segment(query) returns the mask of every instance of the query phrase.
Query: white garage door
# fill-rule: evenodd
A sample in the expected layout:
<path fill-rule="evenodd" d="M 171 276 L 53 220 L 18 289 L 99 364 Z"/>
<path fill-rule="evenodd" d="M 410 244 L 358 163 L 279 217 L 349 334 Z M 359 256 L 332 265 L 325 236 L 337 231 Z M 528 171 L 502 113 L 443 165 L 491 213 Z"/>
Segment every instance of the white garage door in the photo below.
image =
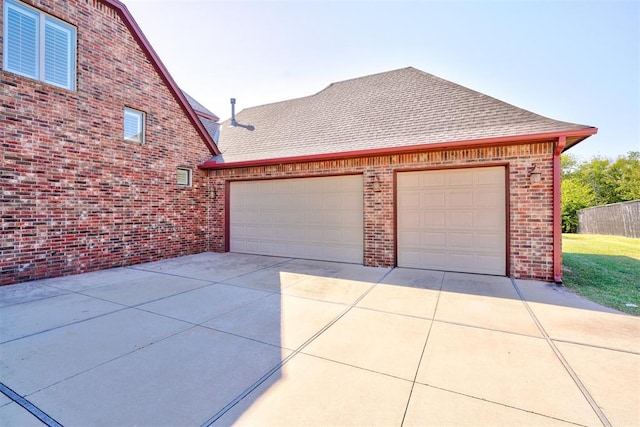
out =
<path fill-rule="evenodd" d="M 361 175 L 328 177 L 285 179 L 238 182 L 232 182 L 230 188 L 230 251 L 235 252 L 356 263 L 363 264 L 363 179 Z"/>
<path fill-rule="evenodd" d="M 398 173 L 397 180 L 398 204 L 397 210 L 398 248 L 398 266 L 501 275 L 506 275 L 506 238 L 505 167 L 477 168 Z"/>

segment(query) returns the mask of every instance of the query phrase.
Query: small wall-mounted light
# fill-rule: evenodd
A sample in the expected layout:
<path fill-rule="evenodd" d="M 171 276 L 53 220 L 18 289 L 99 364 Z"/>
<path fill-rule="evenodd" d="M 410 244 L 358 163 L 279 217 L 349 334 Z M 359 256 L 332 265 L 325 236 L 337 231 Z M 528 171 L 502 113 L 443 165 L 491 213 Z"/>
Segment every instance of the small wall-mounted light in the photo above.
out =
<path fill-rule="evenodd" d="M 372 187 L 374 192 L 378 192 L 381 191 L 381 183 L 380 179 L 378 175 L 374 175 L 374 179 Z"/>
<path fill-rule="evenodd" d="M 528 174 L 530 181 L 531 184 L 535 184 L 540 182 L 541 178 L 541 173 L 538 169 L 537 171 L 537 166 L 534 162 L 528 170 Z"/>

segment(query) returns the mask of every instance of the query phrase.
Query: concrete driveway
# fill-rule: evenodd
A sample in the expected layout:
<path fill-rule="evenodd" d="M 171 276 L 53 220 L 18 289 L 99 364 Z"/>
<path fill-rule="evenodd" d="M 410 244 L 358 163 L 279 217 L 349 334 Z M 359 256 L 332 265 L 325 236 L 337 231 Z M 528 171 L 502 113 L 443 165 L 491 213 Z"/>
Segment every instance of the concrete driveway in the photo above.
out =
<path fill-rule="evenodd" d="M 0 288 L 0 426 L 58 425 L 81 426 L 320 425 L 404 426 L 425 425 L 640 425 L 640 319 L 610 311 L 549 284 L 507 278 L 421 270 L 372 268 L 355 265 L 249 255 L 205 253 L 181 258 Z"/>

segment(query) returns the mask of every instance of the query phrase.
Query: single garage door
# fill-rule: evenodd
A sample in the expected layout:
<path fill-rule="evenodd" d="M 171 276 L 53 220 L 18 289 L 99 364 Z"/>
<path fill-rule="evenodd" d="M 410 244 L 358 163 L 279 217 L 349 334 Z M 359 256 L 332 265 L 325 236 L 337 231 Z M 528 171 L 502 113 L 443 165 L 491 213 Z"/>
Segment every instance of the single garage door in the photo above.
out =
<path fill-rule="evenodd" d="M 232 182 L 230 186 L 230 251 L 235 252 L 356 263 L 363 264 L 363 175 L 348 176 L 265 180 L 257 181 Z"/>
<path fill-rule="evenodd" d="M 398 265 L 402 267 L 422 268 L 452 271 L 502 275 L 506 275 L 506 228 L 505 167 L 476 168 L 397 173 L 398 204 L 397 208 L 398 252 Z"/>

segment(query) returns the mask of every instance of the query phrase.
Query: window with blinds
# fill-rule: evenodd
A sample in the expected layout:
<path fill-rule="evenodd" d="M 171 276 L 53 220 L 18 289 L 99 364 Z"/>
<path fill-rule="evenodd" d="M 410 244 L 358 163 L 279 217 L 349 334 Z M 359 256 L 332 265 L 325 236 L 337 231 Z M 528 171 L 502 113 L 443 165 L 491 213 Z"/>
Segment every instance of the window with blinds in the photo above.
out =
<path fill-rule="evenodd" d="M 177 168 L 177 184 L 180 186 L 191 186 L 192 182 L 192 170 L 188 168 Z"/>
<path fill-rule="evenodd" d="M 46 82 L 53 85 L 73 90 L 75 89 L 76 64 L 76 28 L 38 10 L 14 0 L 4 0 L 3 62 L 3 70 Z"/>
<path fill-rule="evenodd" d="M 133 142 L 144 143 L 144 120 L 145 116 L 144 113 L 139 111 L 128 108 L 124 108 L 124 138 L 126 141 Z"/>

